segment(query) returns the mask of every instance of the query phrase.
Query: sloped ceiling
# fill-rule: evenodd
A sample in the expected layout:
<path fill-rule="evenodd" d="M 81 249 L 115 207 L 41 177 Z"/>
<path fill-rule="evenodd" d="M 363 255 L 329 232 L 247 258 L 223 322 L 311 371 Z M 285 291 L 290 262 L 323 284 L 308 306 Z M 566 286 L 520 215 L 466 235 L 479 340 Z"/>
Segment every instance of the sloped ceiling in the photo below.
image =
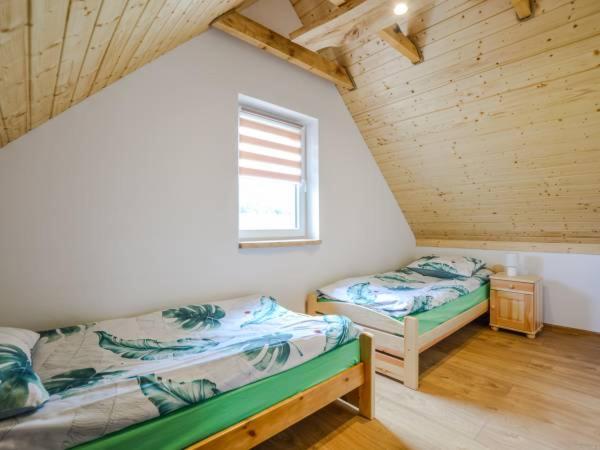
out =
<path fill-rule="evenodd" d="M 427 0 L 426 10 L 402 18 L 402 29 L 422 51 L 424 62 L 414 65 L 375 35 L 349 34 L 349 44 L 332 52 L 354 78 L 357 89 L 340 92 L 414 232 L 421 242 L 452 240 L 536 242 L 600 244 L 600 2 L 596 0 L 537 0 L 533 18 L 519 22 L 509 0 Z M 215 17 L 243 2 L 235 0 L 0 0 L 0 147 L 206 29 Z M 290 0 L 304 25 L 323 18 L 336 7 L 330 0 Z"/>
<path fill-rule="evenodd" d="M 409 19 L 403 29 L 421 50 L 424 62 L 415 66 L 375 35 L 362 38 L 337 51 L 338 60 L 347 67 L 357 86 L 357 90 L 341 92 L 345 102 L 418 239 L 441 240 L 600 243 L 600 2 L 596 0 L 537 0 L 533 18 L 519 22 L 510 0 L 438 0 L 428 10 Z M 320 0 L 295 0 L 294 5 L 304 25 L 321 18 L 334 8 L 331 2 Z"/>
<path fill-rule="evenodd" d="M 115 81 L 182 43 L 206 30 L 213 19 L 228 10 L 239 5 L 243 0 L 0 0 L 0 147 L 13 140 Z"/>

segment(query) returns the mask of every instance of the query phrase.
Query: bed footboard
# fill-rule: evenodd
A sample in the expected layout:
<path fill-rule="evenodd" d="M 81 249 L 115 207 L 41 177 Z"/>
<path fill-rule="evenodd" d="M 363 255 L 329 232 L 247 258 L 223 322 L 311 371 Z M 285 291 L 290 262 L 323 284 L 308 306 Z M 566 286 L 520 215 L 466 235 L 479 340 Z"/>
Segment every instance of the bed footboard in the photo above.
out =
<path fill-rule="evenodd" d="M 411 316 L 405 316 L 403 323 L 367 308 L 350 303 L 331 301 L 317 302 L 317 294 L 308 294 L 306 306 L 307 312 L 312 315 L 321 314 L 334 314 L 345 315 L 375 337 L 375 368 L 377 372 L 402 382 L 409 388 L 417 390 L 419 385 L 419 354 L 488 311 L 489 301 L 482 302 L 476 305 L 426 333 L 419 335 L 419 320 Z"/>
<path fill-rule="evenodd" d="M 306 307 L 307 313 L 312 315 L 323 314 L 336 314 L 346 316 L 374 336 L 376 353 L 375 351 L 374 358 L 375 371 L 402 382 L 411 389 L 418 389 L 419 371 L 419 347 L 418 320 L 412 317 L 408 317 L 402 322 L 384 315 L 362 306 L 349 303 L 331 301 L 318 302 L 316 293 L 312 293 L 307 296 Z"/>

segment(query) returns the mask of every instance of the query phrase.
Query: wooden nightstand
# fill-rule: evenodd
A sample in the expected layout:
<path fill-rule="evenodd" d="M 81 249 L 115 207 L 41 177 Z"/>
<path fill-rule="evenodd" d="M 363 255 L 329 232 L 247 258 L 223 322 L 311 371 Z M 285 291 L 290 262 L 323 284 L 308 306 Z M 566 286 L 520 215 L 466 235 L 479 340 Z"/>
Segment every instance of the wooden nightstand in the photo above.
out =
<path fill-rule="evenodd" d="M 490 307 L 490 327 L 495 331 L 501 328 L 527 333 L 527 337 L 534 339 L 543 326 L 542 289 L 542 281 L 540 277 L 527 275 L 511 277 L 502 272 L 491 276 Z"/>

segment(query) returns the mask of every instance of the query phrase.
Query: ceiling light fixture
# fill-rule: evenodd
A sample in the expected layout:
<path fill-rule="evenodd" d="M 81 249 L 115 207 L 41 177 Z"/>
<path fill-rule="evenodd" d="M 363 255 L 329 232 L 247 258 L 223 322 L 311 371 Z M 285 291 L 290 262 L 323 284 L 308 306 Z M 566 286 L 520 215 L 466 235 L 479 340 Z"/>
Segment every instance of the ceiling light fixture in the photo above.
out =
<path fill-rule="evenodd" d="M 400 16 L 400 15 L 404 15 L 408 10 L 408 7 L 406 3 L 399 3 L 395 5 L 394 10 L 394 14 Z"/>

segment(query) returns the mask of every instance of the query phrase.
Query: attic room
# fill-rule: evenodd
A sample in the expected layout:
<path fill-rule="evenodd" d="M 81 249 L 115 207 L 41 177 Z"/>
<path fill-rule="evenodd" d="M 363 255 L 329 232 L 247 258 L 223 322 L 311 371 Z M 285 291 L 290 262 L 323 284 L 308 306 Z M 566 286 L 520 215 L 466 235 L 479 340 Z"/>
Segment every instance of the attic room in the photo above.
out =
<path fill-rule="evenodd" d="M 600 449 L 600 22 L 599 0 L 0 0 L 0 449 L 58 450 L 383 449 Z"/>

